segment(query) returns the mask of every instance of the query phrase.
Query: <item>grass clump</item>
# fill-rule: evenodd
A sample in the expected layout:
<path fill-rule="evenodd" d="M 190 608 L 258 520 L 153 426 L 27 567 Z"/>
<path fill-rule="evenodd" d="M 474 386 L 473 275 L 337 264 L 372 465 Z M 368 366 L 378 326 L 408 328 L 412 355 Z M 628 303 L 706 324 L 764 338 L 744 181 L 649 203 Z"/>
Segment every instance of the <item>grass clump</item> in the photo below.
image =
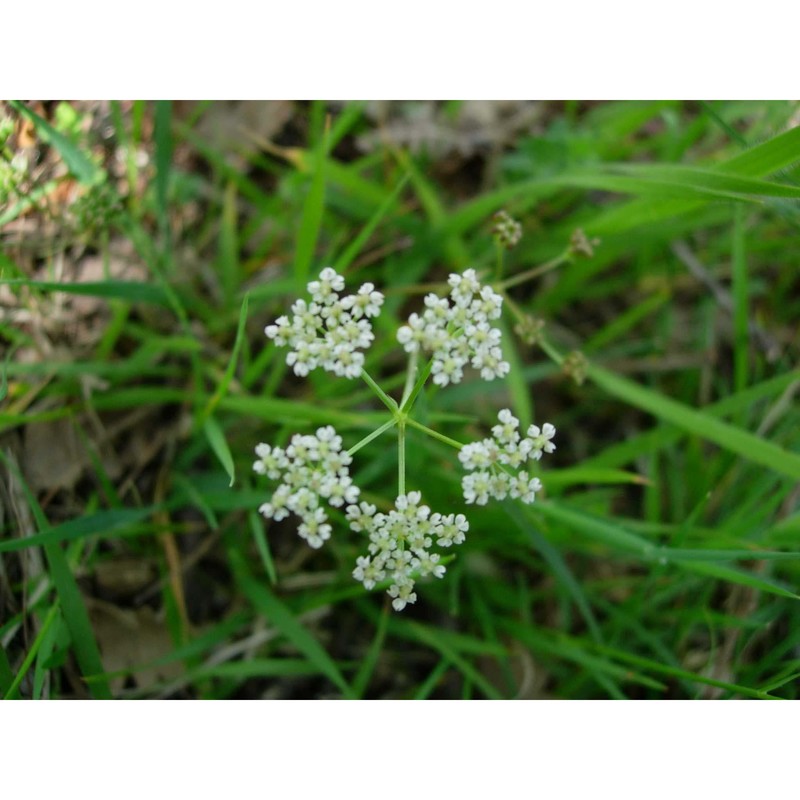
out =
<path fill-rule="evenodd" d="M 4 346 L 1 388 L 0 691 L 5 697 L 796 698 L 799 669 L 797 616 L 800 446 L 797 253 L 800 135 L 793 103 L 533 103 L 480 109 L 494 123 L 475 129 L 476 104 L 346 104 L 11 103 L 0 108 L 0 333 Z M 251 468 L 255 442 L 287 449 L 294 434 L 310 436 L 327 425 L 358 451 L 349 470 L 364 502 L 376 507 L 420 490 L 428 507 L 469 516 L 469 534 L 446 563 L 447 580 L 420 577 L 418 599 L 398 613 L 387 595 L 370 594 L 351 576 L 367 542 L 347 530 L 346 507 L 329 511 L 334 534 L 321 550 L 307 548 L 290 520 L 258 516 L 269 492 Z M 415 384 L 396 331 L 425 310 L 424 296 L 448 292 L 448 276 L 474 270 L 504 298 L 497 326 L 507 367 L 490 383 L 467 366 L 461 379 Z M 384 295 L 362 367 L 381 389 L 312 369 L 300 376 L 264 334 L 327 265 L 356 286 L 370 283 Z M 535 502 L 466 503 L 454 443 L 482 442 L 503 408 L 525 429 L 549 419 L 559 430 Z"/>

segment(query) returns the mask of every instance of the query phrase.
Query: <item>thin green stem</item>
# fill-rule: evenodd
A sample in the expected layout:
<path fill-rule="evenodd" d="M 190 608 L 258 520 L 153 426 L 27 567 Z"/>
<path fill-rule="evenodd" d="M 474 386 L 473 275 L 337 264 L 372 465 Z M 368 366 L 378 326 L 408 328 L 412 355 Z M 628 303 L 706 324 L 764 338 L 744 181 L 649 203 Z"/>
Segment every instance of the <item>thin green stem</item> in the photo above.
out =
<path fill-rule="evenodd" d="M 562 265 L 570 260 L 570 250 L 568 249 L 561 254 L 550 261 L 502 281 L 496 287 L 500 289 L 507 289 L 525 282 L 548 272 Z"/>
<path fill-rule="evenodd" d="M 539 341 L 539 345 L 544 351 L 556 364 L 560 365 L 564 363 L 564 358 L 549 342 L 545 337 L 541 337 Z"/>
<path fill-rule="evenodd" d="M 508 294 L 503 288 L 500 293 L 501 293 L 504 302 L 509 310 L 519 323 L 523 323 L 526 316 L 519 306 Z"/>
<path fill-rule="evenodd" d="M 459 450 L 465 445 L 422 424 L 411 418 L 407 418 L 405 423 L 441 441 L 446 444 Z"/>
<path fill-rule="evenodd" d="M 352 456 L 359 450 L 390 428 L 397 424 L 397 419 L 393 417 L 374 431 L 362 439 L 349 449 L 347 453 Z"/>
<path fill-rule="evenodd" d="M 417 370 L 419 351 L 415 351 L 410 354 L 408 365 L 404 389 L 400 405 L 403 410 L 407 401 L 412 391 Z"/>
<path fill-rule="evenodd" d="M 406 469 L 405 456 L 405 422 L 410 420 L 405 420 L 401 419 L 398 423 L 398 496 L 405 494 L 405 473 Z"/>
<path fill-rule="evenodd" d="M 36 656 L 48 630 L 55 619 L 58 608 L 58 604 L 54 604 L 50 609 L 36 637 L 19 670 L 13 682 L 6 693 L 4 699 L 9 699 L 14 696 L 18 688 L 33 662 Z"/>
<path fill-rule="evenodd" d="M 421 370 L 415 385 L 408 396 L 404 400 L 400 409 L 402 413 L 408 413 L 428 378 L 431 372 L 433 364 L 433 359 L 429 359 L 428 364 Z"/>
<path fill-rule="evenodd" d="M 370 387 L 376 395 L 394 415 L 398 409 L 397 403 L 383 391 L 369 374 L 362 367 L 361 374 L 362 378 Z"/>

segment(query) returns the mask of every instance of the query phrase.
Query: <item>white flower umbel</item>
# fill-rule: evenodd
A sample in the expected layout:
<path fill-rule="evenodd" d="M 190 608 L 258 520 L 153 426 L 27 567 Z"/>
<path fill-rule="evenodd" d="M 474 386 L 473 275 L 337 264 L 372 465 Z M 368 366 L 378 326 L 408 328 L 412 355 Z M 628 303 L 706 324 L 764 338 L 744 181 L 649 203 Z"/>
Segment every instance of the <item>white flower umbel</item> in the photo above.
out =
<path fill-rule="evenodd" d="M 416 601 L 415 577 L 431 575 L 441 579 L 446 571 L 439 554 L 431 551 L 434 542 L 442 548 L 462 543 L 469 526 L 464 515 L 431 513 L 429 506 L 420 503 L 421 493 L 412 491 L 397 497 L 394 509 L 387 514 L 376 513 L 376 507 L 364 502 L 347 507 L 347 515 L 351 529 L 357 532 L 366 532 L 369 536 L 368 555 L 358 557 L 353 577 L 371 591 L 377 583 L 389 578 L 392 582 L 388 590 L 394 608 L 399 611 Z"/>
<path fill-rule="evenodd" d="M 498 424 L 492 427 L 493 438 L 489 438 L 463 446 L 459 453 L 459 459 L 468 473 L 462 479 L 462 489 L 465 500 L 468 504 L 486 505 L 490 498 L 501 500 L 510 497 L 529 504 L 534 502 L 536 493 L 541 490 L 542 485 L 538 478 L 529 476 L 527 471 L 516 471 L 530 459 L 539 460 L 543 453 L 551 453 L 555 450 L 554 437 L 557 429 L 552 425 L 546 422 L 541 429 L 535 425 L 529 426 L 526 437 L 521 439 L 519 431 L 520 422 L 507 408 L 498 413 Z"/>
<path fill-rule="evenodd" d="M 407 323 L 398 330 L 397 338 L 407 352 L 412 353 L 423 350 L 432 354 L 431 372 L 435 384 L 442 386 L 458 383 L 463 379 L 463 369 L 470 364 L 486 381 L 509 374 L 510 365 L 503 359 L 500 330 L 488 324 L 501 316 L 503 298 L 489 287 L 480 285 L 475 269 L 468 269 L 461 274 L 451 274 L 448 281 L 450 293 L 448 298 L 441 298 L 434 294 L 427 295 L 424 301 L 425 309 L 421 314 L 412 314 Z"/>
<path fill-rule="evenodd" d="M 348 468 L 352 460 L 350 455 L 341 449 L 342 439 L 330 425 L 318 429 L 315 435 L 294 434 L 286 450 L 261 443 L 256 448 L 257 459 L 253 465 L 254 471 L 280 483 L 269 501 L 260 506 L 259 511 L 266 518 L 280 521 L 293 512 L 301 519 L 297 533 L 313 548 L 319 548 L 331 536 L 331 527 L 324 509 L 325 504 L 334 507 L 357 503 L 360 491 L 352 482 Z"/>
<path fill-rule="evenodd" d="M 282 316 L 265 328 L 265 335 L 279 345 L 291 348 L 285 361 L 298 376 L 305 376 L 311 371 L 319 367 L 338 376 L 353 379 L 360 375 L 364 362 L 364 351 L 370 346 L 374 338 L 370 319 L 378 316 L 384 299 L 371 282 L 363 284 L 356 295 L 340 297 L 339 293 L 344 290 L 344 278 L 329 267 L 322 270 L 318 279 L 306 285 L 312 302 L 299 299 L 292 305 L 292 317 Z"/>

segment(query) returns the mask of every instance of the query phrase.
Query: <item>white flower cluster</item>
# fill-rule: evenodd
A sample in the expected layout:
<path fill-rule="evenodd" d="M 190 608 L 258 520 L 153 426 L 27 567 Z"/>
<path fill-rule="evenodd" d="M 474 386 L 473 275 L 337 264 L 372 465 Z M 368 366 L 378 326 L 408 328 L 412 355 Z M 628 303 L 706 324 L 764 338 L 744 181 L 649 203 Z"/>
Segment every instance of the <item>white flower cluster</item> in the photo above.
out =
<path fill-rule="evenodd" d="M 432 292 L 424 298 L 425 309 L 422 315 L 412 313 L 407 323 L 398 330 L 397 338 L 407 352 L 412 353 L 422 349 L 433 354 L 432 372 L 434 383 L 444 386 L 461 382 L 464 368 L 467 364 L 480 371 L 482 379 L 489 380 L 507 375 L 511 366 L 503 358 L 500 342 L 502 332 L 488 323 L 501 317 L 502 297 L 487 286 L 481 286 L 474 269 L 467 269 L 463 274 L 450 274 L 448 282 L 451 288 L 449 298 L 441 298 Z"/>
<path fill-rule="evenodd" d="M 384 298 L 371 282 L 363 284 L 355 295 L 339 296 L 345 285 L 344 278 L 330 267 L 322 270 L 318 280 L 310 282 L 307 287 L 311 297 L 311 303 L 299 298 L 292 306 L 293 317 L 282 316 L 265 328 L 266 335 L 278 345 L 291 347 L 285 361 L 298 376 L 304 376 L 318 367 L 342 377 L 355 378 L 359 376 L 364 363 L 364 351 L 375 340 L 370 319 L 379 315 Z"/>
<path fill-rule="evenodd" d="M 388 590 L 394 608 L 399 611 L 417 600 L 414 575 L 443 577 L 446 567 L 440 563 L 440 554 L 429 551 L 435 541 L 441 548 L 462 543 L 469 526 L 464 515 L 431 513 L 429 506 L 420 504 L 421 492 L 410 492 L 397 498 L 394 509 L 387 514 L 377 513 L 375 506 L 363 501 L 347 507 L 347 517 L 354 532 L 368 532 L 370 543 L 368 547 L 369 555 L 359 557 L 353 575 L 368 591 L 390 576 L 392 583 Z"/>
<path fill-rule="evenodd" d="M 530 478 L 526 470 L 515 472 L 530 459 L 539 460 L 543 453 L 551 453 L 556 449 L 552 441 L 557 430 L 547 422 L 541 429 L 535 425 L 529 426 L 526 438 L 521 438 L 519 430 L 520 422 L 507 408 L 498 413 L 498 424 L 492 428 L 493 437 L 465 445 L 459 452 L 459 459 L 464 467 L 471 472 L 462 478 L 462 489 L 465 500 L 468 504 L 486 505 L 490 497 L 501 500 L 507 497 L 518 498 L 527 504 L 534 503 L 536 492 L 543 488 L 537 477 Z"/>
<path fill-rule="evenodd" d="M 253 466 L 254 471 L 281 482 L 269 501 L 260 506 L 259 511 L 266 518 L 281 521 L 292 512 L 302 519 L 297 532 L 313 548 L 318 548 L 331 536 L 331 527 L 323 507 L 325 500 L 331 507 L 341 507 L 345 504 L 357 503 L 360 491 L 353 483 L 348 468 L 353 459 L 347 452 L 341 450 L 342 440 L 332 426 L 318 428 L 316 435 L 294 435 L 286 450 L 261 443 L 254 449 L 258 457 Z"/>

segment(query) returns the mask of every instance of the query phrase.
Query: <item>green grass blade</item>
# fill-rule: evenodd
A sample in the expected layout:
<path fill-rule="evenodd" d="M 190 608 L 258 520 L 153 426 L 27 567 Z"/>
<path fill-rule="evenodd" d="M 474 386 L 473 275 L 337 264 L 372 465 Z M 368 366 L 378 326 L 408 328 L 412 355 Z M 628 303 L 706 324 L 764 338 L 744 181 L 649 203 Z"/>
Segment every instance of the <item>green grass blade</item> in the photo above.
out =
<path fill-rule="evenodd" d="M 262 521 L 259 515 L 255 510 L 251 510 L 248 514 L 248 519 L 253 536 L 263 564 L 271 585 L 276 585 L 278 581 L 278 577 L 267 538 L 264 530 Z"/>
<path fill-rule="evenodd" d="M 14 678 L 13 671 L 4 647 L 0 644 L 0 694 L 6 696 Z"/>
<path fill-rule="evenodd" d="M 183 492 L 190 503 L 197 507 L 203 515 L 210 529 L 215 530 L 219 530 L 219 521 L 213 509 L 205 496 L 195 485 L 192 479 L 181 473 L 176 473 L 172 479 L 173 486 L 180 492 Z"/>
<path fill-rule="evenodd" d="M 171 101 L 157 101 L 155 105 L 155 168 L 154 183 L 156 206 L 156 212 L 160 231 L 164 241 L 164 246 L 166 251 L 170 249 L 169 194 L 169 188 L 172 163 L 173 140 L 172 135 L 172 106 Z"/>
<path fill-rule="evenodd" d="M 99 534 L 111 535 L 120 528 L 139 522 L 154 513 L 154 506 L 137 509 L 125 509 L 103 510 L 53 526 L 48 525 L 39 533 L 29 537 L 8 539 L 0 542 L 0 553 L 21 551 L 30 547 L 55 545 Z"/>
<path fill-rule="evenodd" d="M 783 686 L 792 681 L 796 681 L 800 676 L 800 672 L 793 672 L 793 673 L 776 678 L 761 687 L 758 691 L 767 694 Z"/>
<path fill-rule="evenodd" d="M 63 616 L 72 640 L 72 646 L 82 674 L 87 679 L 87 685 L 91 694 L 97 699 L 109 699 L 113 696 L 105 676 L 101 658 L 88 615 L 80 591 L 63 552 L 57 543 L 43 545 L 48 564 L 50 577 L 59 597 Z M 48 532 L 50 526 L 41 508 L 22 477 L 14 465 L 0 451 L 0 459 L 8 469 L 14 472 L 25 494 L 40 533 Z"/>
<path fill-rule="evenodd" d="M 724 689 L 748 697 L 759 699 L 777 699 L 764 692 L 736 684 L 711 678 L 679 668 L 664 664 L 647 658 L 606 646 L 596 645 L 596 649 L 621 661 L 636 665 L 652 671 L 680 679 Z"/>
<path fill-rule="evenodd" d="M 218 273 L 220 274 L 225 308 L 229 308 L 233 302 L 236 291 L 241 282 L 239 272 L 239 247 L 237 197 L 237 187 L 233 181 L 229 181 L 224 193 L 219 239 L 217 262 L 219 266 Z"/>
<path fill-rule="evenodd" d="M 640 433 L 622 442 L 610 446 L 601 452 L 583 462 L 583 466 L 588 468 L 603 467 L 612 467 L 630 462 L 644 452 L 654 452 L 675 442 L 683 435 L 682 431 L 666 426 L 659 427 Z M 746 411 L 757 403 L 784 390 L 800 378 L 800 372 L 794 371 L 759 383 L 707 406 L 702 409 L 702 413 L 719 417 L 726 416 Z"/>
<path fill-rule="evenodd" d="M 424 175 L 411 158 L 403 150 L 395 150 L 394 155 L 401 167 L 409 176 L 415 192 L 431 224 L 434 229 L 441 228 L 443 232 L 446 227 L 447 214 L 434 186 Z M 444 250 L 447 257 L 454 266 L 462 267 L 468 264 L 470 260 L 469 252 L 457 232 L 446 232 L 444 242 Z"/>
<path fill-rule="evenodd" d="M 19 279 L 14 279 L 0 282 L 12 288 L 16 286 L 23 286 L 48 292 L 62 292 L 67 294 L 123 300 L 132 303 L 147 303 L 162 306 L 169 306 L 169 301 L 166 293 L 160 286 L 143 282 L 132 282 L 113 280 L 98 282 L 64 283 L 41 281 L 31 281 Z"/>
<path fill-rule="evenodd" d="M 559 552 L 522 512 L 516 503 L 507 502 L 503 504 L 507 513 L 514 521 L 520 531 L 526 536 L 530 538 L 535 548 L 545 560 L 557 579 L 564 587 L 575 603 L 595 641 L 602 642 L 602 634 L 587 597 L 580 585 Z"/>
<path fill-rule="evenodd" d="M 751 573 L 722 564 L 696 560 L 689 561 L 680 559 L 671 559 L 673 563 L 689 571 L 751 588 L 779 596 L 796 600 L 800 600 L 800 596 L 777 582 L 759 577 Z"/>
<path fill-rule="evenodd" d="M 744 211 L 741 206 L 737 206 L 734 211 L 732 266 L 732 288 L 734 307 L 734 383 L 735 391 L 740 391 L 746 387 L 748 375 L 748 348 L 749 344 L 748 327 L 749 320 L 748 315 L 748 281 L 745 248 Z"/>
<path fill-rule="evenodd" d="M 541 653 L 577 664 L 587 670 L 590 676 L 602 685 L 603 678 L 611 681 L 614 695 L 620 699 L 626 697 L 616 681 L 638 684 L 659 691 L 665 690 L 666 686 L 653 678 L 630 670 L 591 653 L 588 649 L 591 645 L 573 637 L 569 637 L 562 634 L 557 636 L 508 620 L 503 622 L 503 629 L 533 651 Z"/>
<path fill-rule="evenodd" d="M 31 122 L 42 141 L 53 146 L 57 150 L 70 172 L 81 183 L 87 186 L 91 186 L 100 182 L 104 176 L 103 171 L 97 166 L 68 138 L 54 128 L 45 120 L 21 102 L 12 100 L 8 102 L 17 112 Z"/>
<path fill-rule="evenodd" d="M 638 198 L 628 203 L 613 207 L 599 214 L 586 228 L 591 235 L 603 235 L 626 232 L 636 227 L 655 224 L 659 221 L 690 213 L 702 207 L 703 201 L 687 199 L 666 199 Z M 748 177 L 760 177 L 772 174 L 800 160 L 800 129 L 796 127 L 715 167 L 716 172 Z"/>
<path fill-rule="evenodd" d="M 385 641 L 390 613 L 388 606 L 385 606 L 379 618 L 378 626 L 374 637 L 367 652 L 362 660 L 358 670 L 353 680 L 353 692 L 358 699 L 363 698 L 376 667 Z"/>
<path fill-rule="evenodd" d="M 717 167 L 717 171 L 746 176 L 763 176 L 771 174 L 797 163 L 800 158 L 800 127 L 796 126 L 789 130 L 730 159 Z"/>
<path fill-rule="evenodd" d="M 800 561 L 800 552 L 771 551 L 751 549 L 732 549 L 728 550 L 712 549 L 693 549 L 669 548 L 669 560 L 678 562 L 697 561 L 749 561 L 753 560 L 776 561 Z"/>
<path fill-rule="evenodd" d="M 359 253 L 383 219 L 394 206 L 401 192 L 408 182 L 410 177 L 407 173 L 398 183 L 355 238 L 346 248 L 334 263 L 334 269 L 340 273 L 344 273 Z"/>
<path fill-rule="evenodd" d="M 653 191 L 657 193 L 662 189 L 677 189 L 690 195 L 693 193 L 717 195 L 721 197 L 741 198 L 752 197 L 782 197 L 795 198 L 800 197 L 800 187 L 783 184 L 700 168 L 675 165 L 643 164 L 629 164 L 627 165 L 609 165 L 608 169 L 614 174 L 620 174 L 631 180 L 631 190 L 636 189 L 643 193 Z"/>
<path fill-rule="evenodd" d="M 547 488 L 563 488 L 580 484 L 636 484 L 641 485 L 647 483 L 647 479 L 640 475 L 635 473 L 613 468 L 582 466 L 550 470 L 542 478 Z"/>
<path fill-rule="evenodd" d="M 671 564 L 684 570 L 713 577 L 792 599 L 800 599 L 797 594 L 779 583 L 758 577 L 745 571 L 693 557 L 684 550 L 672 551 L 669 547 L 657 545 L 632 533 L 619 525 L 569 507 L 565 504 L 548 500 L 536 502 L 534 509 L 547 518 L 559 522 L 572 531 L 579 532 L 588 537 L 604 543 L 613 550 L 625 552 L 635 555 L 647 562 L 665 565 Z M 757 550 L 747 556 L 752 559 L 759 559 L 759 554 Z"/>
<path fill-rule="evenodd" d="M 473 682 L 484 694 L 488 699 L 502 699 L 501 693 L 468 661 L 459 654 L 437 631 L 415 622 L 408 623 L 410 630 L 418 641 L 430 647 L 440 653 L 443 658 L 448 661 L 463 674 L 465 678 Z"/>
<path fill-rule="evenodd" d="M 212 450 L 225 470 L 230 480 L 230 486 L 233 486 L 235 478 L 235 467 L 232 454 L 226 440 L 224 433 L 219 424 L 213 416 L 209 416 L 204 420 L 203 429 L 207 440 Z"/>
<path fill-rule="evenodd" d="M 588 537 L 604 543 L 613 550 L 625 552 L 635 555 L 647 561 L 654 561 L 664 549 L 657 546 L 645 539 L 605 520 L 575 509 L 563 503 L 552 500 L 537 500 L 532 509 L 546 518 L 560 523 L 574 531 L 579 531 Z"/>
<path fill-rule="evenodd" d="M 6 397 L 8 393 L 8 382 L 7 377 L 8 367 L 12 356 L 16 348 L 11 347 L 4 360 L 2 366 L 2 371 L 0 375 L 0 402 L 2 402 Z"/>
<path fill-rule="evenodd" d="M 222 399 L 219 404 L 220 408 L 272 423 L 303 424 L 330 424 L 336 427 L 373 429 L 386 421 L 385 413 L 378 412 L 370 412 L 354 413 L 330 407 L 326 408 L 309 403 L 292 401 L 269 397 L 230 396 Z"/>
<path fill-rule="evenodd" d="M 749 432 L 739 429 L 701 411 L 696 410 L 644 387 L 594 364 L 589 364 L 587 371 L 588 377 L 597 385 L 612 395 L 635 407 L 645 411 L 690 433 L 737 454 L 748 460 L 769 468 L 780 474 L 800 481 L 800 456 L 783 449 L 775 444 Z"/>
<path fill-rule="evenodd" d="M 325 676 L 342 691 L 345 697 L 352 699 L 355 695 L 335 663 L 315 638 L 296 618 L 289 608 L 285 605 L 270 591 L 252 578 L 247 572 L 243 557 L 238 551 L 230 551 L 235 570 L 239 573 L 239 585 L 254 607 L 273 625 Z"/>
<path fill-rule="evenodd" d="M 311 264 L 313 260 L 322 223 L 325 200 L 326 171 L 328 147 L 328 136 L 327 131 L 320 140 L 314 155 L 310 190 L 305 200 L 301 221 L 297 236 L 295 248 L 294 276 L 298 291 L 303 292 L 308 281 Z"/>
<path fill-rule="evenodd" d="M 442 658 L 428 676 L 422 683 L 416 692 L 413 699 L 418 700 L 426 700 L 434 690 L 443 676 L 451 666 L 450 662 L 446 659 Z"/>
<path fill-rule="evenodd" d="M 245 332 L 248 310 L 249 296 L 245 295 L 241 305 L 236 335 L 232 352 L 225 372 L 214 394 L 210 400 L 206 408 L 205 414 L 209 415 L 213 412 L 220 401 L 225 395 L 234 375 L 240 351 L 245 338 Z"/>
<path fill-rule="evenodd" d="M 11 699 L 17 691 L 19 686 L 24 678 L 37 655 L 50 630 L 51 626 L 56 618 L 58 610 L 58 604 L 51 607 L 40 628 L 18 672 L 11 685 L 6 692 L 4 699 Z M 36 697 L 35 691 L 33 696 Z"/>

